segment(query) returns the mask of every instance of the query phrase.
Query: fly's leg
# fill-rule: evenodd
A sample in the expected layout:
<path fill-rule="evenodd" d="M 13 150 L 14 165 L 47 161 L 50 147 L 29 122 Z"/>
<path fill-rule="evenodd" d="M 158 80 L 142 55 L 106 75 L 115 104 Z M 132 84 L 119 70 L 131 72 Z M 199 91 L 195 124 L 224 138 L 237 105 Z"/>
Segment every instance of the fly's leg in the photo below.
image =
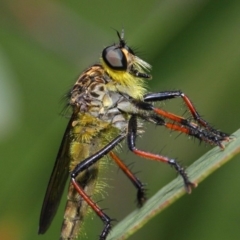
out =
<path fill-rule="evenodd" d="M 122 161 L 117 155 L 112 152 L 111 151 L 109 155 L 111 156 L 111 157 L 120 168 L 126 175 L 137 189 L 137 196 L 138 206 L 141 207 L 144 203 L 146 200 L 144 185 L 141 182 L 130 170 Z"/>
<path fill-rule="evenodd" d="M 136 148 L 136 144 L 137 128 L 137 116 L 133 114 L 129 121 L 128 128 L 128 134 L 127 138 L 128 144 L 129 149 L 135 154 L 142 157 L 152 160 L 163 162 L 168 164 L 175 168 L 175 170 L 179 173 L 182 178 L 184 182 L 185 188 L 188 193 L 192 193 L 191 192 L 192 187 L 196 187 L 196 184 L 191 182 L 188 177 L 184 169 L 175 159 L 171 159 L 167 157 L 161 155 L 155 154 L 148 152 L 143 151 Z"/>
<path fill-rule="evenodd" d="M 200 116 L 190 99 L 182 92 L 180 91 L 164 91 L 166 92 L 150 93 L 144 95 L 144 102 L 153 102 L 162 101 L 173 98 L 180 97 L 182 98 L 185 104 L 191 113 L 191 114 L 196 122 L 203 127 L 213 134 L 214 134 L 219 137 L 219 141 L 228 140 L 229 140 L 229 135 L 225 133 L 215 129 L 206 121 Z M 181 123 L 185 121 L 185 119 L 157 108 L 152 107 L 154 108 L 151 109 L 156 113 L 160 115 L 168 118 L 174 121 Z"/>
<path fill-rule="evenodd" d="M 112 141 L 102 149 L 93 155 L 87 158 L 83 161 L 78 164 L 72 172 L 71 175 L 71 182 L 76 190 L 79 194 L 87 203 L 100 218 L 104 223 L 105 225 L 99 239 L 101 240 L 105 240 L 111 229 L 111 223 L 112 219 L 103 212 L 96 203 L 95 204 L 92 200 L 84 191 L 79 185 L 76 180 L 76 178 L 78 174 L 87 169 L 92 165 L 98 161 L 104 156 L 110 152 L 116 145 L 122 141 L 125 137 L 124 135 L 120 135 Z"/>
<path fill-rule="evenodd" d="M 94 203 L 91 199 L 78 184 L 75 179 L 76 178 L 71 178 L 71 181 L 77 191 L 81 196 L 93 210 L 101 219 L 104 223 L 105 225 L 103 230 L 101 234 L 99 239 L 101 240 L 105 240 L 107 236 L 111 229 L 111 223 L 112 219 L 107 215 L 98 207 L 96 203 Z"/>
<path fill-rule="evenodd" d="M 226 139 L 224 139 L 220 138 L 214 134 L 205 129 L 204 129 L 193 123 L 186 120 L 185 119 L 185 123 L 180 125 L 180 124 L 165 122 L 164 126 L 175 131 L 178 131 L 189 135 L 199 139 L 200 141 L 204 141 L 212 145 L 216 145 L 220 147 L 222 149 L 224 149 L 224 145 L 221 142 Z"/>
<path fill-rule="evenodd" d="M 147 102 L 151 102 L 162 101 L 178 97 L 181 97 L 186 105 L 187 107 L 190 111 L 194 119 L 201 125 L 205 127 L 210 129 L 210 130 L 214 128 L 210 127 L 208 123 L 203 119 L 202 119 L 194 106 L 190 100 L 183 92 L 179 91 L 165 91 L 163 92 L 153 93 L 149 93 L 145 95 L 144 96 L 144 101 Z M 175 120 L 177 119 L 173 119 L 171 120 Z"/>
<path fill-rule="evenodd" d="M 190 121 L 186 119 L 182 118 L 182 119 L 181 124 L 177 121 L 173 123 L 171 122 L 167 122 L 162 118 L 158 115 L 155 115 L 143 116 L 139 113 L 137 116 L 147 121 L 155 124 L 160 126 L 164 126 L 169 129 L 183 133 L 194 137 L 199 139 L 200 141 L 204 141 L 208 143 L 214 145 L 218 145 L 221 149 L 225 149 L 221 142 L 222 140 L 219 139 L 219 137 L 205 129 Z M 142 104 L 146 105 L 146 102 Z M 177 116 L 176 117 L 180 118 L 182 117 Z"/>
<path fill-rule="evenodd" d="M 137 101 L 133 102 L 137 108 L 151 112 L 153 113 L 148 116 L 141 116 L 141 114 L 136 114 L 140 117 L 150 122 L 154 122 L 157 125 L 162 125 L 173 130 L 179 131 L 189 135 L 197 138 L 201 141 L 204 141 L 213 145 L 217 145 L 222 149 L 224 149 L 222 142 L 230 140 L 230 136 L 227 134 L 214 129 L 204 120 L 200 117 L 195 108 L 190 101 L 184 94 L 180 95 L 181 92 L 177 91 L 169 92 L 163 92 L 146 94 L 144 97 L 144 101 Z M 187 105 L 191 112 L 196 123 L 190 120 L 155 107 L 147 101 L 157 102 L 155 101 L 161 101 L 173 98 L 177 96 L 182 96 L 185 100 L 188 105 Z M 166 122 L 163 118 L 173 121 L 174 123 Z"/>

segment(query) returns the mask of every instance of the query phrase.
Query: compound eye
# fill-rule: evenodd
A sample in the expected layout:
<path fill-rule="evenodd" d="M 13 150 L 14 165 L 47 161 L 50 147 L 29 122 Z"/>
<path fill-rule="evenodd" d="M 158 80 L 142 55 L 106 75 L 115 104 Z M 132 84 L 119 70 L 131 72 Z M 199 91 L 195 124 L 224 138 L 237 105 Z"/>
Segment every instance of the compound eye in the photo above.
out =
<path fill-rule="evenodd" d="M 115 70 L 126 70 L 127 68 L 127 61 L 126 57 L 120 48 L 118 48 L 115 46 L 112 46 L 105 48 L 102 53 L 102 57 L 105 63 L 111 68 Z"/>

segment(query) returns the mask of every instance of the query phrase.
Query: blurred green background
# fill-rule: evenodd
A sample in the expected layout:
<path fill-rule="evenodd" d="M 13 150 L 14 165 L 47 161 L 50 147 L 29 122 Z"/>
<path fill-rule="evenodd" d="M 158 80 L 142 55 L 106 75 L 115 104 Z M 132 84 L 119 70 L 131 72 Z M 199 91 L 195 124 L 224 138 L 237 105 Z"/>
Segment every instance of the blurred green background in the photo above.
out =
<path fill-rule="evenodd" d="M 68 120 L 60 114 L 64 105 L 61 100 L 64 95 L 84 69 L 97 61 L 103 48 L 118 40 L 114 29 L 125 29 L 125 37 L 130 46 L 137 50 L 138 55 L 153 66 L 152 74 L 154 79 L 149 82 L 149 91 L 182 90 L 191 98 L 202 116 L 215 126 L 229 133 L 233 132 L 239 128 L 240 112 L 239 113 L 240 65 L 240 1 L 180 0 L 150 1 L 59 1 L 1 0 L 0 5 L 0 150 L 1 155 L 0 168 L 1 191 L 0 196 L 0 240 L 37 240 L 58 239 L 65 202 L 64 197 L 57 215 L 47 233 L 41 236 L 37 235 L 39 216 L 42 202 L 61 139 Z M 161 214 L 156 217 L 130 238 L 131 240 L 156 239 L 212 240 L 240 239 L 240 198 L 239 175 L 240 163 L 236 158 L 213 174 L 188 196 L 183 197 Z M 166 129 L 147 126 L 147 132 L 139 141 L 139 146 L 150 151 L 164 154 L 179 159 L 185 167 L 211 148 L 176 133 L 171 133 Z M 109 184 L 107 197 L 100 204 L 111 217 L 120 220 L 135 208 L 135 190 L 126 178 L 115 166 L 106 175 Z M 153 195 L 157 190 L 176 177 L 174 171 L 167 166 L 134 157 L 126 148 L 124 143 L 124 150 L 121 156 L 128 164 L 134 162 L 133 171 L 139 172 L 138 177 L 147 184 L 149 198 Z M 85 234 L 91 239 L 96 239 L 102 229 L 102 224 L 98 218 L 90 219 L 86 222 L 83 239 Z M 160 106 L 180 114 L 186 111 L 180 99 L 166 102 Z"/>

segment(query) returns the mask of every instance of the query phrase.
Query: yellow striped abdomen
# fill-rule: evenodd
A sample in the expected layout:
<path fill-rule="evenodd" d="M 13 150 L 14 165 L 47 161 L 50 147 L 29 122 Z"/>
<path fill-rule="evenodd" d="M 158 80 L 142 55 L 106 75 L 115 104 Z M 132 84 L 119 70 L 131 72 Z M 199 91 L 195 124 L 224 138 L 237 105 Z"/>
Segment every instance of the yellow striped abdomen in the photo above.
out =
<path fill-rule="evenodd" d="M 78 113 L 75 119 L 72 123 L 72 130 L 69 136 L 71 138 L 71 142 L 69 152 L 69 156 L 71 160 L 70 167 L 70 173 L 76 166 L 76 165 L 88 157 L 94 154 L 106 145 L 110 141 L 119 134 L 120 130 L 116 128 L 110 124 L 92 116 L 86 113 Z M 64 220 L 62 226 L 61 236 L 60 240 L 69 240 L 77 238 L 79 234 L 80 229 L 83 222 L 83 219 L 89 210 L 87 203 L 83 200 L 79 194 L 75 189 L 71 183 L 70 183 L 68 191 L 67 201 L 65 209 Z M 106 157 L 102 157 L 104 158 L 90 167 L 86 170 L 80 173 L 76 179 L 79 185 L 84 191 L 86 194 L 92 198 L 100 190 L 96 188 L 98 179 L 98 173 L 101 168 L 102 163 L 106 162 Z"/>

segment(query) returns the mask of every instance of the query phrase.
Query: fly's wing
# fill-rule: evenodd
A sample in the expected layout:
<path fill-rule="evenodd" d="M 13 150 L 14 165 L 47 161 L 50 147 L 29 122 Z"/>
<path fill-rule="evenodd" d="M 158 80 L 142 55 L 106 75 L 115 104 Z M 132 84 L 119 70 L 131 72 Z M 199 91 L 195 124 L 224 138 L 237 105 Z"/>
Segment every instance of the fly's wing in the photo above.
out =
<path fill-rule="evenodd" d="M 55 215 L 59 205 L 64 189 L 67 179 L 69 175 L 69 165 L 70 159 L 68 153 L 69 152 L 70 138 L 69 134 L 72 126 L 73 116 L 69 122 L 63 138 L 61 144 L 55 163 L 50 179 L 48 185 L 44 199 L 41 211 L 38 234 L 44 234 L 50 225 Z"/>

